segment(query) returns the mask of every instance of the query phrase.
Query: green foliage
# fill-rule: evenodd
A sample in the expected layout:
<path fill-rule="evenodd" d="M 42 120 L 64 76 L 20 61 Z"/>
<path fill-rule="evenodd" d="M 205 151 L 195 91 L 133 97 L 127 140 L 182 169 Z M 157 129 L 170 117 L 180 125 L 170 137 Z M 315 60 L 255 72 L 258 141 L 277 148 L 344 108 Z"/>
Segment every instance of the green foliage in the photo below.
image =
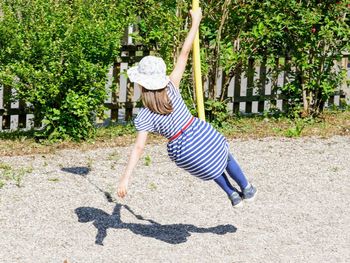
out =
<path fill-rule="evenodd" d="M 288 128 L 285 132 L 285 136 L 288 137 L 300 137 L 303 130 L 305 126 L 305 121 L 303 119 L 299 118 L 295 119 L 293 123 L 294 123 L 294 127 L 290 128 Z"/>
<path fill-rule="evenodd" d="M 294 116 L 294 111 L 304 111 L 304 115 L 317 115 L 323 108 L 324 102 L 328 100 L 344 78 L 344 72 L 335 61 L 340 61 L 344 51 L 349 51 L 350 44 L 349 0 L 345 1 L 280 1 L 276 0 L 262 1 L 251 0 L 247 1 L 235 1 L 222 0 L 216 1 L 203 2 L 204 16 L 200 34 L 202 50 L 202 71 L 205 79 L 209 84 L 209 99 L 218 100 L 218 94 L 216 94 L 217 73 L 220 68 L 224 69 L 223 92 L 219 99 L 223 102 L 229 84 L 238 68 L 246 72 L 249 58 L 255 60 L 256 64 L 266 63 L 270 69 L 266 80 L 270 79 L 274 80 L 280 72 L 288 71 L 284 78 L 290 83 L 282 88 L 282 95 L 288 98 L 287 110 Z M 255 83 L 258 88 L 263 85 Z"/>
<path fill-rule="evenodd" d="M 280 1 L 276 0 L 264 1 L 251 0 L 247 1 L 236 1 L 221 0 L 201 2 L 204 15 L 200 30 L 200 35 L 203 79 L 209 84 L 208 89 L 209 99 L 205 106 L 210 108 L 207 112 L 211 111 L 213 101 L 224 101 L 228 86 L 235 73 L 236 69 L 241 68 L 245 72 L 249 59 L 254 59 L 257 64 L 264 62 L 270 69 L 266 80 L 276 78 L 280 72 L 288 71 L 285 77 L 290 82 L 281 89 L 282 95 L 288 98 L 288 104 L 286 109 L 292 115 L 297 111 L 304 111 L 304 115 L 316 115 L 322 110 L 324 102 L 332 95 L 344 77 L 344 73 L 334 62 L 339 60 L 342 56 L 342 52 L 349 49 L 350 38 L 349 17 L 349 1 Z M 149 0 L 142 3 L 138 11 L 139 17 L 138 23 L 139 29 L 138 41 L 152 49 L 165 58 L 170 69 L 182 41 L 188 22 L 187 16 L 190 6 L 184 1 L 155 1 Z M 186 103 L 195 114 L 192 76 L 188 76 L 181 86 Z M 224 72 L 222 95 L 218 96 L 216 86 L 218 76 L 217 71 L 222 68 Z M 262 87 L 261 83 L 255 83 L 256 87 Z M 226 109 L 222 108 L 224 113 Z"/>
<path fill-rule="evenodd" d="M 196 116 L 197 114 L 197 108 L 194 91 L 192 76 L 188 73 L 190 70 L 189 68 L 184 74 L 181 82 L 181 86 L 180 88 L 182 96 L 186 105 L 190 111 L 192 115 Z"/>
<path fill-rule="evenodd" d="M 188 3 L 185 1 L 173 1 L 167 0 L 163 1 L 149 0 L 144 1 L 130 1 L 130 6 L 134 5 L 138 7 L 134 10 L 137 17 L 134 22 L 137 29 L 137 31 L 134 36 L 136 43 L 141 43 L 149 50 L 153 51 L 164 59 L 169 69 L 172 68 L 174 60 L 178 51 L 178 47 L 183 40 L 184 32 L 183 28 L 188 14 Z"/>
<path fill-rule="evenodd" d="M 282 88 L 282 94 L 289 98 L 289 109 L 293 111 L 298 107 L 303 110 L 304 115 L 317 115 L 323 109 L 324 103 L 334 92 L 344 78 L 344 73 L 334 61 L 340 61 L 343 52 L 349 49 L 350 28 L 349 17 L 349 1 L 248 1 L 244 8 L 239 10 L 235 17 L 241 13 L 247 15 L 247 22 L 243 24 L 241 33 L 239 35 L 241 46 L 239 52 L 258 60 L 266 60 L 275 77 L 281 71 L 289 72 L 284 76 L 290 83 Z M 275 61 L 281 57 L 286 57 L 285 62 L 278 65 Z"/>
<path fill-rule="evenodd" d="M 40 135 L 51 140 L 72 138 L 74 140 L 80 140 L 94 136 L 95 129 L 93 123 L 95 116 L 103 116 L 103 105 L 106 95 L 105 83 L 107 70 L 117 57 L 125 27 L 133 15 L 127 13 L 130 9 L 127 1 L 111 0 L 94 1 L 90 0 L 60 1 L 28 0 L 30 1 L 2 1 L 0 8 L 2 12 L 0 28 L 0 84 L 13 88 L 17 91 L 17 97 L 24 100 L 33 106 L 36 124 L 40 124 L 43 119 L 44 129 Z"/>
<path fill-rule="evenodd" d="M 220 101 L 208 99 L 205 102 L 205 110 L 206 120 L 211 123 L 214 127 L 219 128 L 221 128 L 225 126 L 226 121 L 228 117 L 227 106 L 225 101 Z"/>
<path fill-rule="evenodd" d="M 33 106 L 36 123 L 45 125 L 40 135 L 53 141 L 60 139 L 82 140 L 95 136 L 94 118 L 103 116 L 103 103 L 107 94 L 105 88 L 107 70 L 113 63 L 119 52 L 122 37 L 127 26 L 131 23 L 135 25 L 137 30 L 133 37 L 135 42 L 163 57 L 170 72 L 174 64 L 190 22 L 188 12 L 191 7 L 188 1 L 166 1 L 102 0 L 47 1 L 41 0 L 18 1 L 4 0 L 0 4 L 0 84 L 17 90 L 17 96 Z M 349 7 L 350 1 L 280 1 L 276 0 L 262 1 L 253 0 L 243 1 L 217 0 L 219 1 L 202 1 L 203 19 L 200 29 L 201 55 L 203 80 L 207 81 L 209 97 L 205 104 L 207 117 L 216 127 L 224 125 L 227 114 L 225 99 L 228 86 L 238 68 L 245 72 L 249 60 L 253 59 L 257 64 L 264 63 L 271 68 L 266 79 L 274 79 L 282 71 L 289 72 L 284 76 L 290 83 L 281 88 L 282 94 L 288 98 L 287 110 L 291 116 L 302 111 L 305 115 L 316 115 L 322 110 L 324 102 L 332 95 L 345 74 L 333 61 L 339 61 L 343 51 L 349 50 L 350 36 Z M 191 65 L 189 60 L 188 69 L 180 87 L 183 96 L 192 113 L 196 114 Z M 218 96 L 216 86 L 219 68 L 224 70 L 222 94 Z M 111 128 L 110 136 L 118 135 L 120 131 Z M 254 83 L 258 88 L 263 83 Z"/>

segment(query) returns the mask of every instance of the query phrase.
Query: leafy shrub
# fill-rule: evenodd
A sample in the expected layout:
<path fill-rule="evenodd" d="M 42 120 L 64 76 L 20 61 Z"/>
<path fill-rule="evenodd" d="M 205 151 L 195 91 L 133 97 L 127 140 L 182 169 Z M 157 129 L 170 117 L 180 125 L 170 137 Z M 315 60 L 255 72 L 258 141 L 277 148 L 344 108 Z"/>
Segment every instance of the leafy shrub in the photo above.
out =
<path fill-rule="evenodd" d="M 173 63 L 177 55 L 185 33 L 187 17 L 188 17 L 188 8 L 191 8 L 186 1 L 175 1 L 167 0 L 163 1 L 149 0 L 143 1 L 134 1 L 137 8 L 135 8 L 135 14 L 138 18 L 133 22 L 137 30 L 134 36 L 136 43 L 140 43 L 147 49 L 153 51 L 164 59 L 170 71 L 173 66 Z"/>
<path fill-rule="evenodd" d="M 289 109 L 293 111 L 298 108 L 302 109 L 303 116 L 317 116 L 323 108 L 324 104 L 339 86 L 344 77 L 344 72 L 335 62 L 341 59 L 344 51 L 349 51 L 350 41 L 349 1 L 249 1 L 234 14 L 232 14 L 236 21 L 242 21 L 242 15 L 246 15 L 246 21 L 241 25 L 241 32 L 236 35 L 241 44 L 237 51 L 243 59 L 248 56 L 257 60 L 266 60 L 275 75 L 282 71 L 287 71 L 286 79 L 289 80 L 289 84 L 282 88 L 282 93 L 289 98 L 290 105 Z M 285 62 L 279 65 L 275 62 L 281 57 L 286 58 Z M 231 52 L 231 56 L 226 56 L 232 59 L 238 56 Z"/>
<path fill-rule="evenodd" d="M 200 32 L 202 52 L 202 69 L 203 77 L 209 84 L 208 91 L 209 99 L 224 101 L 228 87 L 238 67 L 245 71 L 249 60 L 254 60 L 257 64 L 265 62 L 271 70 L 268 78 L 273 79 L 282 71 L 288 72 L 285 76 L 289 84 L 282 88 L 282 94 L 288 98 L 288 109 L 293 116 L 295 111 L 302 111 L 303 116 L 320 114 L 324 104 L 339 86 L 344 77 L 344 71 L 334 62 L 340 60 L 344 51 L 349 51 L 350 45 L 350 22 L 349 18 L 350 6 L 350 1 L 280 1 L 276 0 L 264 1 L 251 0 L 247 1 L 236 1 L 221 0 L 202 2 L 204 16 Z M 217 71 L 224 69 L 223 86 L 221 95 L 218 100 L 216 88 L 218 77 Z M 283 59 L 284 63 L 276 63 Z"/>
<path fill-rule="evenodd" d="M 106 91 L 105 86 L 107 69 L 111 66 L 118 55 L 124 30 L 132 16 L 126 12 L 132 12 L 126 0 L 104 0 L 100 1 L 88 0 L 61 1 L 29 0 L 27 1 L 1 1 L 0 6 L 0 50 L 0 84 L 13 88 L 17 91 L 17 97 L 24 100 L 33 106 L 36 124 L 43 121 L 44 127 L 40 135 L 53 140 L 70 138 L 77 140 L 93 137 L 95 129 L 93 123 L 95 116 L 102 116 L 104 108 L 103 104 L 106 97 Z"/>
<path fill-rule="evenodd" d="M 205 102 L 205 110 L 206 120 L 210 122 L 214 127 L 221 128 L 225 125 L 226 120 L 228 116 L 227 106 L 225 100 L 224 102 L 216 101 L 218 100 L 207 99 Z"/>

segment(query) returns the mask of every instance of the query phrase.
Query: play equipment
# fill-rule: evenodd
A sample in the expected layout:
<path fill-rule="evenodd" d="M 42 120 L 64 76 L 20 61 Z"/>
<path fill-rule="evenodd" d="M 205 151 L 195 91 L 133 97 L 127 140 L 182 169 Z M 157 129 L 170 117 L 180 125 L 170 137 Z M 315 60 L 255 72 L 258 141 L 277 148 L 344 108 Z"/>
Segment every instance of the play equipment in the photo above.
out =
<path fill-rule="evenodd" d="M 193 45 L 193 66 L 194 70 L 195 86 L 196 96 L 197 106 L 198 116 L 201 120 L 205 120 L 204 104 L 203 93 L 202 85 L 201 72 L 200 52 L 199 37 L 199 32 L 197 32 Z M 197 0 L 193 0 L 192 3 L 192 10 L 196 10 L 199 6 L 199 1 Z"/>

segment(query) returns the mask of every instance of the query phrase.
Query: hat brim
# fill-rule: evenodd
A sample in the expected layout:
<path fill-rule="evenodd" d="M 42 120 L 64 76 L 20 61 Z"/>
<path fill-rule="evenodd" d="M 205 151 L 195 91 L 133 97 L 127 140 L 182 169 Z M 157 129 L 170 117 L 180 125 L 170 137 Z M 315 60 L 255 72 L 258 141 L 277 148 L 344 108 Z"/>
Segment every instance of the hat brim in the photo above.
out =
<path fill-rule="evenodd" d="M 131 82 L 133 82 L 137 83 L 145 88 L 145 89 L 150 90 L 157 90 L 165 88 L 167 84 L 168 84 L 170 80 L 168 76 L 164 75 L 156 75 L 150 76 L 145 74 L 139 73 L 138 68 L 139 67 L 135 66 L 133 67 L 132 67 L 127 70 L 127 74 Z"/>

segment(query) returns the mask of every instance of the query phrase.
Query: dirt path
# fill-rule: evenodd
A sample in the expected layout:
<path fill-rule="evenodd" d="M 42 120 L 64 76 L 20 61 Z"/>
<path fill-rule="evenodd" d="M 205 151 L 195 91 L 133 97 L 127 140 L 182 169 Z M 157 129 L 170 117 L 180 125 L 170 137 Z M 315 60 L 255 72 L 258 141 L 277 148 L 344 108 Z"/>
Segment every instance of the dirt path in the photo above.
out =
<path fill-rule="evenodd" d="M 255 203 L 245 203 L 241 209 L 233 209 L 224 194 L 213 182 L 203 182 L 178 169 L 168 159 L 165 146 L 148 146 L 145 154 L 150 156 L 138 164 L 127 199 L 108 202 L 108 193 L 114 193 L 118 175 L 126 162 L 130 147 L 97 149 L 92 151 L 64 150 L 52 155 L 5 157 L 1 159 L 2 167 L 0 171 L 18 179 L 7 181 L 0 191 L 0 263 L 28 262 L 63 263 L 66 258 L 71 263 L 153 262 L 350 262 L 350 137 L 334 137 L 329 139 L 306 138 L 296 139 L 267 138 L 262 140 L 230 141 L 230 147 L 245 172 L 259 189 L 259 195 Z"/>

